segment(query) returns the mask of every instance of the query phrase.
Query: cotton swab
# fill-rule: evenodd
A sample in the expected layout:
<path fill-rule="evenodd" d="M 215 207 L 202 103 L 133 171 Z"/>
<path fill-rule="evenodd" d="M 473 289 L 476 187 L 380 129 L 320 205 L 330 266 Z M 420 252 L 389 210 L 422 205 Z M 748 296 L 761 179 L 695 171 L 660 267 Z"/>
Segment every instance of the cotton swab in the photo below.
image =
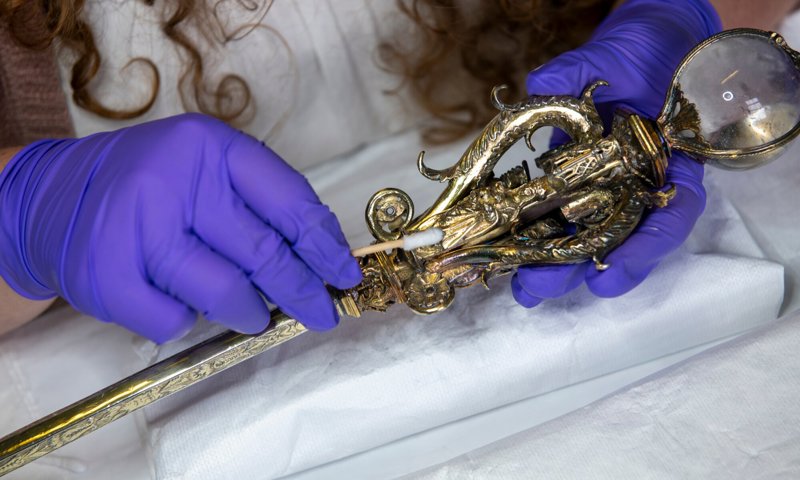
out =
<path fill-rule="evenodd" d="M 426 230 L 406 235 L 397 240 L 383 242 L 354 249 L 351 252 L 354 257 L 359 257 L 378 252 L 398 248 L 406 250 L 414 250 L 418 248 L 434 245 L 442 240 L 444 236 L 443 230 L 437 228 L 431 228 Z"/>

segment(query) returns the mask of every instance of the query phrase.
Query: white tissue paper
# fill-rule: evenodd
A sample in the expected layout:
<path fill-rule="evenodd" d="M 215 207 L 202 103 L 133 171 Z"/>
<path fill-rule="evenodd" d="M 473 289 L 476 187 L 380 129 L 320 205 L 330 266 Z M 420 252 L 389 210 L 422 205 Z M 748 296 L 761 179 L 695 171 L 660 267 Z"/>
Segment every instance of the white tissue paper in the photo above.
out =
<path fill-rule="evenodd" d="M 717 479 L 744 478 L 800 478 L 800 376 L 797 369 L 800 363 L 800 311 L 768 329 L 759 331 L 700 354 L 679 366 L 606 399 L 541 426 L 453 460 L 444 465 L 406 477 L 417 480 L 502 478 L 507 480 L 536 478 L 593 479 L 643 478 L 654 479 L 690 478 Z"/>
<path fill-rule="evenodd" d="M 583 289 L 528 311 L 514 304 L 505 278 L 495 281 L 490 292 L 477 287 L 460 291 L 448 311 L 431 317 L 418 317 L 400 305 L 383 314 L 368 314 L 359 319 L 345 319 L 337 330 L 324 334 L 310 333 L 146 409 L 156 475 L 161 479 L 273 478 L 297 472 L 361 452 L 434 427 L 753 328 L 775 319 L 783 294 L 783 267 L 765 260 L 723 193 L 709 184 L 709 206 L 686 246 L 663 262 L 647 281 L 628 295 L 615 299 L 597 299 Z M 442 186 L 423 179 L 414 169 L 415 137 L 407 134 L 363 151 L 349 159 L 327 164 L 309 174 L 312 184 L 339 217 L 354 246 L 367 243 L 361 207 L 378 187 L 395 186 L 406 189 L 421 209 L 427 206 Z M 438 168 L 456 160 L 462 151 L 461 145 L 429 153 L 430 163 Z M 197 333 L 159 353 L 160 359 L 201 339 Z"/>

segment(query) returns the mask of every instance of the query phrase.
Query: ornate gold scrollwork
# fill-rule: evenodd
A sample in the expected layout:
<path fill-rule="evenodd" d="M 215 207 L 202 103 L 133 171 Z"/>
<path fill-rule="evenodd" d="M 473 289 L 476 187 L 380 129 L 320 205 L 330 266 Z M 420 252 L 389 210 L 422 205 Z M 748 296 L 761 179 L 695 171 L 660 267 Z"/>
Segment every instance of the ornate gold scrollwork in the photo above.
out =
<path fill-rule="evenodd" d="M 518 265 L 576 263 L 592 259 L 600 270 L 607 267 L 601 260 L 633 231 L 647 206 L 664 206 L 670 195 L 650 191 L 662 185 L 668 147 L 655 143 L 660 134 L 652 123 L 634 115 L 619 113 L 610 136 L 602 137 L 603 126 L 592 100 L 592 92 L 606 82 L 595 82 L 578 98 L 565 96 L 533 97 L 516 104 L 503 104 L 495 88 L 491 100 L 500 111 L 453 166 L 438 171 L 424 164 L 424 151 L 417 159 L 417 168 L 424 177 L 448 184 L 432 206 L 414 219 L 412 199 L 399 189 L 384 189 L 375 194 L 367 206 L 366 219 L 373 236 L 380 241 L 396 239 L 405 234 L 439 227 L 444 234 L 440 243 L 411 252 L 397 250 L 361 259 L 365 278 L 360 286 L 342 293 L 362 310 L 384 310 L 393 303 L 406 303 L 414 312 L 426 314 L 442 310 L 453 302 L 456 288 L 468 286 L 513 271 Z M 545 174 L 531 179 L 526 163 L 498 176 L 492 171 L 500 158 L 517 140 L 524 139 L 530 148 L 530 135 L 544 126 L 560 127 L 573 141 L 541 155 L 536 162 Z M 684 116 L 692 109 L 683 107 Z"/>
<path fill-rule="evenodd" d="M 413 218 L 414 208 L 411 198 L 401 190 L 393 188 L 388 188 L 379 191 L 371 198 L 366 208 L 365 217 L 368 228 L 374 237 L 379 241 L 388 241 L 398 239 Z"/>

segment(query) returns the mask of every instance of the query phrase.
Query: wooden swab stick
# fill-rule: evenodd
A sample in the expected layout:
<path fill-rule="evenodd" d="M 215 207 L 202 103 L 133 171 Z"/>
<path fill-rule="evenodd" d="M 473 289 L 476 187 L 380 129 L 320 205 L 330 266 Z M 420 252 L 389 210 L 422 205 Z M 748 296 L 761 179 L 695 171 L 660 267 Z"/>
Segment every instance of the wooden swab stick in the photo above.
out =
<path fill-rule="evenodd" d="M 444 235 L 442 230 L 437 227 L 407 235 L 397 240 L 389 241 L 361 247 L 352 250 L 351 253 L 354 257 L 360 257 L 377 252 L 399 248 L 406 250 L 411 250 L 435 244 L 441 241 Z"/>

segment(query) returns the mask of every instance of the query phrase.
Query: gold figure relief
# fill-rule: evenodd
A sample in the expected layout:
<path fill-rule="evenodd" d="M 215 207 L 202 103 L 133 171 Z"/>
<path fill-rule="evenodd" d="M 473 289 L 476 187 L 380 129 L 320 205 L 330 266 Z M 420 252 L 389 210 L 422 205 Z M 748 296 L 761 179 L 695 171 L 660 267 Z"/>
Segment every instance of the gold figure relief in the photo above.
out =
<path fill-rule="evenodd" d="M 489 278 L 511 272 L 518 266 L 526 264 L 564 264 L 593 260 L 599 268 L 606 268 L 602 258 L 629 235 L 649 205 L 666 205 L 667 196 L 658 196 L 658 202 L 651 201 L 650 191 L 664 182 L 653 173 L 660 171 L 654 164 L 667 162 L 657 148 L 642 148 L 658 136 L 655 125 L 636 116 L 619 113 L 611 136 L 602 137 L 603 128 L 591 94 L 606 82 L 597 82 L 587 88 L 580 98 L 564 96 L 534 97 L 513 105 L 503 104 L 498 98 L 499 89 L 493 90 L 492 99 L 499 112 L 452 167 L 440 171 L 426 167 L 423 153 L 417 159 L 418 170 L 428 179 L 448 183 L 443 192 L 432 206 L 414 219 L 411 197 L 397 189 L 384 189 L 375 194 L 367 206 L 366 221 L 376 240 L 396 239 L 405 234 L 435 228 L 444 232 L 440 243 L 410 252 L 401 250 L 362 259 L 365 278 L 361 285 L 339 295 L 352 298 L 361 310 L 383 310 L 393 303 L 405 303 L 415 312 L 425 314 L 443 310 L 455 299 L 455 289 L 486 282 Z M 531 179 L 526 163 L 497 176 L 493 169 L 500 157 L 520 138 L 530 146 L 530 135 L 543 126 L 555 126 L 568 133 L 572 141 L 540 156 L 536 162 L 544 175 Z M 627 158 L 633 151 L 637 158 Z"/>
<path fill-rule="evenodd" d="M 679 84 L 674 88 L 674 106 L 670 116 L 665 123 L 664 133 L 667 137 L 692 141 L 692 142 L 705 148 L 711 148 L 710 143 L 701 135 L 700 116 L 696 108 L 685 96 Z"/>

